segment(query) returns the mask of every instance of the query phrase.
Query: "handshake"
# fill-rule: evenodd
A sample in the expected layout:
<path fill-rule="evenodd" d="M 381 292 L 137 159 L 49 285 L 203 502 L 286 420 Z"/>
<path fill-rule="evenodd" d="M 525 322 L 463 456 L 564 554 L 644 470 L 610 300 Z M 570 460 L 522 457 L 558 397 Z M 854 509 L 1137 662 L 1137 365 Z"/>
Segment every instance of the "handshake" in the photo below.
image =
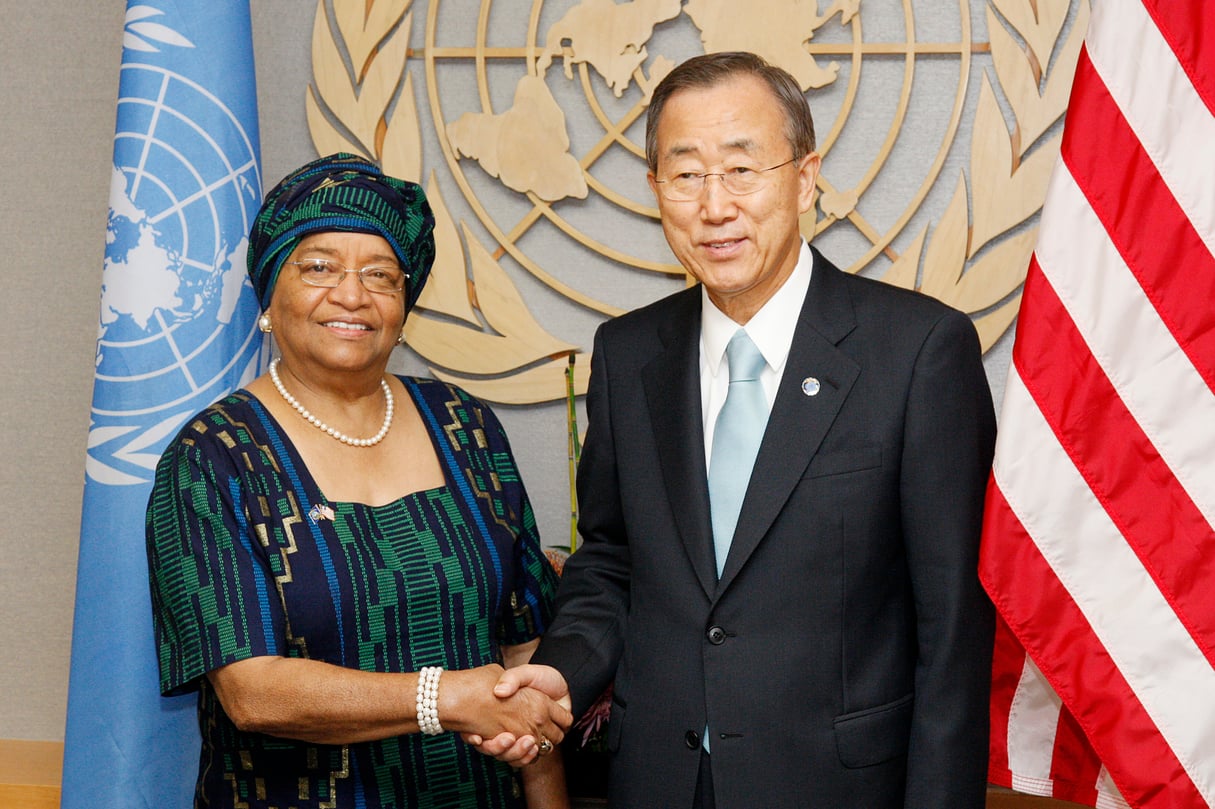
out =
<path fill-rule="evenodd" d="M 444 678 L 439 711 L 453 718 L 451 726 L 464 740 L 480 752 L 517 767 L 522 767 L 551 752 L 573 722 L 568 686 L 560 673 L 549 666 L 525 664 L 506 669 L 494 665 L 458 672 L 461 676 Z"/>

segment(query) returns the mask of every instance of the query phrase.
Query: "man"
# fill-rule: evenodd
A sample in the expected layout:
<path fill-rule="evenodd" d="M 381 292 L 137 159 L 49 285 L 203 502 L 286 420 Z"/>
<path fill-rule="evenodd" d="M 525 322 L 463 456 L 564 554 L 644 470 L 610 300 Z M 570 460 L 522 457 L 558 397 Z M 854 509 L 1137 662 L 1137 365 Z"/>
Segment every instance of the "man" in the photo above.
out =
<path fill-rule="evenodd" d="M 555 620 L 532 661 L 549 665 L 505 676 L 504 692 L 531 680 L 559 693 L 567 683 L 578 716 L 612 680 L 610 802 L 621 809 L 824 807 L 962 809 L 984 805 L 992 614 L 975 574 L 983 497 L 994 444 L 994 416 L 975 331 L 967 317 L 925 296 L 843 273 L 802 241 L 798 218 L 811 209 L 819 167 L 809 110 L 795 79 L 749 53 L 696 57 L 677 68 L 654 90 L 647 126 L 649 178 L 672 251 L 700 285 L 604 324 L 596 337 L 587 405 L 589 424 L 577 480 L 583 547 L 566 563 Z M 760 411 L 734 418 L 735 335 L 763 367 L 750 387 Z M 765 421 L 760 447 L 717 458 L 744 443 L 746 430 Z"/>

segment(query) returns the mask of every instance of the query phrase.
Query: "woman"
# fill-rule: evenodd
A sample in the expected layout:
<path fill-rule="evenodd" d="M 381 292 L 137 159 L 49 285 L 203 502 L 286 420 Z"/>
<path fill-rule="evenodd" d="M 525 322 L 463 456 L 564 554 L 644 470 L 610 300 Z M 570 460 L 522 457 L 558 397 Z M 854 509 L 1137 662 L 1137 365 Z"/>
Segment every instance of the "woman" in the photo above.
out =
<path fill-rule="evenodd" d="M 266 374 L 194 417 L 162 456 L 148 510 L 147 531 L 151 588 L 163 694 L 197 691 L 203 743 L 195 805 L 212 807 L 524 807 L 567 807 L 559 755 L 548 755 L 571 719 L 566 708 L 531 690 L 518 699 L 497 699 L 490 692 L 504 666 L 526 662 L 551 614 L 555 577 L 541 551 L 531 509 L 501 426 L 488 408 L 459 389 L 435 381 L 386 375 L 386 365 L 434 260 L 433 217 L 420 187 L 382 174 L 374 165 L 352 155 L 334 155 L 303 166 L 270 191 L 251 229 L 248 270 L 263 309 L 259 328 L 273 335 L 279 354 Z M 538 740 L 536 762 L 517 771 L 467 747 L 457 736 L 501 733 Z"/>

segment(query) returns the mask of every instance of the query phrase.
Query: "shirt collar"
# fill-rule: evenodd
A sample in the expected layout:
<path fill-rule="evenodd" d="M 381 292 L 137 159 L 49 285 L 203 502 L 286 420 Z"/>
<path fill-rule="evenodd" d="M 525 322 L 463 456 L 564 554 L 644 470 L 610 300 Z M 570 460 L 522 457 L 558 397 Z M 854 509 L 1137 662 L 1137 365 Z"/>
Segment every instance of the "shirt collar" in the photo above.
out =
<path fill-rule="evenodd" d="M 745 326 L 746 332 L 763 355 L 767 364 L 779 375 L 787 360 L 793 336 L 808 290 L 813 264 L 813 255 L 804 239 L 800 247 L 798 261 L 791 275 Z M 727 345 L 740 326 L 715 307 L 702 285 L 701 349 L 708 369 L 714 377 L 725 367 L 724 356 Z"/>

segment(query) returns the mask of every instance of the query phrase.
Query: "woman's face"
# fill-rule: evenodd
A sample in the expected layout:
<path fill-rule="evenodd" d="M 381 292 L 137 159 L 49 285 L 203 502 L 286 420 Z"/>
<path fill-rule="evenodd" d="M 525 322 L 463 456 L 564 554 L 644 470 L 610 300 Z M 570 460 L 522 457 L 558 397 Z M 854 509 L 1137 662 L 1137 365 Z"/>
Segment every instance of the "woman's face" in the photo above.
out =
<path fill-rule="evenodd" d="M 284 264 L 274 288 L 268 309 L 275 341 L 281 352 L 284 366 L 297 377 L 323 379 L 326 373 L 373 371 L 377 377 L 383 374 L 392 349 L 396 344 L 405 320 L 405 291 L 390 293 L 370 292 L 362 283 L 357 271 L 368 266 L 399 268 L 399 263 L 388 242 L 380 236 L 360 233 L 321 232 L 303 238 L 286 262 L 322 259 L 342 265 L 349 271 L 336 287 L 313 286 L 301 280 L 301 267 L 288 263 Z"/>

